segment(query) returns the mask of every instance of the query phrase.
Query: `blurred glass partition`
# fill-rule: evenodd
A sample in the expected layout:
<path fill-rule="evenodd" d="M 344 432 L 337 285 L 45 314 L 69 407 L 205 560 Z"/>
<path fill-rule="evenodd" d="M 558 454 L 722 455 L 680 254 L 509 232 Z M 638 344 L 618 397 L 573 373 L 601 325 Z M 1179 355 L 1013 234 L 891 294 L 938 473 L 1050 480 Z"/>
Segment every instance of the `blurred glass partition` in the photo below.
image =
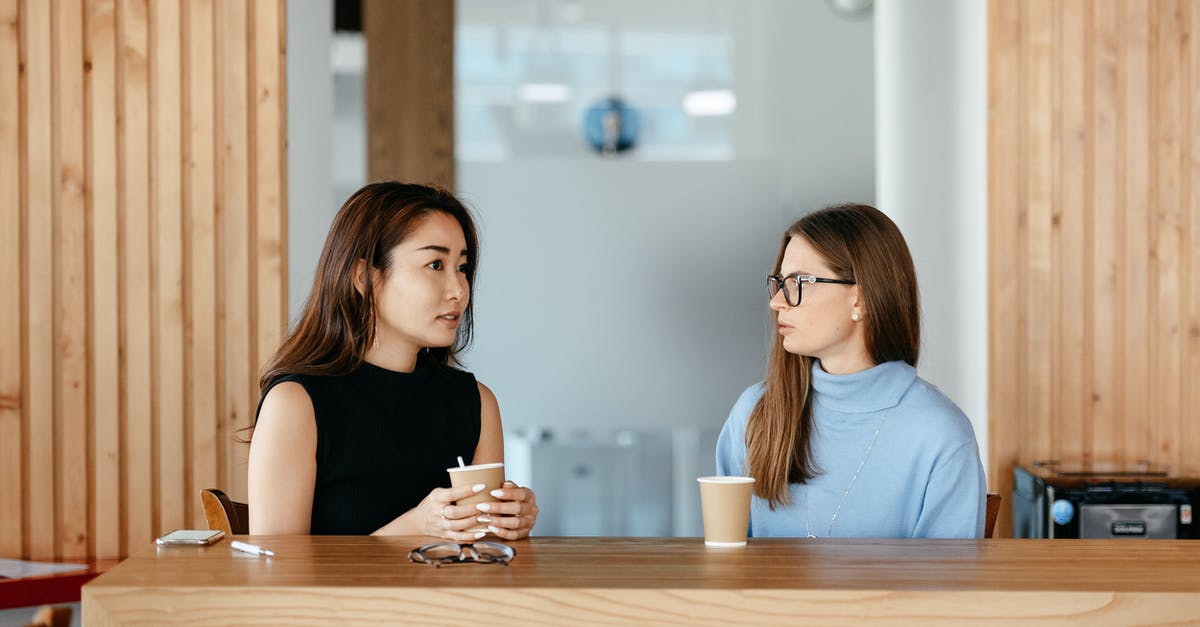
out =
<path fill-rule="evenodd" d="M 726 160 L 733 157 L 736 98 L 733 63 L 736 22 L 730 19 L 735 4 L 724 0 L 697 0 L 686 2 L 563 2 L 532 0 L 497 3 L 486 0 L 460 0 L 456 38 L 456 86 L 457 158 L 464 161 L 497 161 L 527 157 L 576 156 L 584 145 L 583 128 L 589 108 L 610 97 L 636 104 L 639 130 L 634 158 L 648 160 Z"/>

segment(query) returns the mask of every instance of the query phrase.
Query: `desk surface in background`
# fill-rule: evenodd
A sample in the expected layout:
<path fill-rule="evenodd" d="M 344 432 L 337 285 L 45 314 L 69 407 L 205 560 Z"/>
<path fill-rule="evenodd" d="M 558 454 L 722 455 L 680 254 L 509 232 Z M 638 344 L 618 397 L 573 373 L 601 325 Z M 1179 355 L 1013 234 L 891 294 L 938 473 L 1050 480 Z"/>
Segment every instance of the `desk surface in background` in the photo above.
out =
<path fill-rule="evenodd" d="M 436 568 L 407 561 L 408 551 L 432 539 L 416 537 L 249 536 L 249 541 L 276 550 L 276 558 L 263 558 L 231 551 L 227 540 L 210 547 L 147 547 L 83 588 L 84 623 L 169 622 L 242 623 L 265 619 L 289 623 L 384 622 L 499 624 L 632 623 L 777 623 L 801 620 L 856 623 L 878 618 L 909 622 L 961 621 L 968 618 L 1070 620 L 1128 622 L 1200 621 L 1200 542 L 1109 540 L 938 540 L 752 539 L 745 549 L 707 549 L 698 538 L 537 538 L 512 544 L 518 554 L 510 566 L 467 564 Z"/>

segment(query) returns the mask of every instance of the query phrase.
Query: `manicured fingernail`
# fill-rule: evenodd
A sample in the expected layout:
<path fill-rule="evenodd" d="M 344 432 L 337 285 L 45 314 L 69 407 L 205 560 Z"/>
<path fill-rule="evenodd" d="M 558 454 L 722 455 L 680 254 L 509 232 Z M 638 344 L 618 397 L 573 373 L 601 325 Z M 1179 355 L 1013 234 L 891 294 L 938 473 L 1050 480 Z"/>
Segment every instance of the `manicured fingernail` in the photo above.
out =
<path fill-rule="evenodd" d="M 477 510 L 484 512 L 490 512 L 490 505 L 487 503 L 480 503 L 476 505 Z"/>
<path fill-rule="evenodd" d="M 475 539 L 480 539 L 486 536 L 487 534 L 486 532 L 480 531 L 481 532 L 477 532 L 474 536 Z"/>
<path fill-rule="evenodd" d="M 476 521 L 482 524 L 486 524 L 491 522 L 491 518 L 486 516 L 479 516 Z"/>
<path fill-rule="evenodd" d="M 501 498 L 505 495 L 501 489 L 497 489 L 490 492 L 490 495 L 497 498 Z"/>
<path fill-rule="evenodd" d="M 476 484 L 472 486 L 472 491 L 476 493 L 480 492 L 486 488 L 486 484 L 479 483 L 481 484 Z"/>
<path fill-rule="evenodd" d="M 492 533 L 499 535 L 500 530 L 497 527 L 489 525 L 488 528 Z"/>

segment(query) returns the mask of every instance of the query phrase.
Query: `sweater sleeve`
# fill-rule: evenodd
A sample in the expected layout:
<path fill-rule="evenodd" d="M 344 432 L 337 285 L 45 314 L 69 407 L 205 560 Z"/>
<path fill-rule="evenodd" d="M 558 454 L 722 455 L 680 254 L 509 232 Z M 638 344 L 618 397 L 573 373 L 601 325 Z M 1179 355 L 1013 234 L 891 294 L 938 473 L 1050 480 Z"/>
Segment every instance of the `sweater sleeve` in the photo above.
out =
<path fill-rule="evenodd" d="M 982 538 L 984 528 L 986 500 L 986 484 L 976 443 L 972 440 L 963 444 L 935 464 L 925 491 L 924 499 L 914 532 L 914 538 Z"/>
<path fill-rule="evenodd" d="M 738 446 L 739 442 L 730 421 L 727 421 L 719 435 L 716 450 L 716 475 L 721 476 L 732 476 L 741 475 L 744 461 L 744 441 L 740 442 L 741 446 Z"/>
<path fill-rule="evenodd" d="M 717 441 L 716 454 L 716 470 L 718 476 L 737 476 L 744 475 L 744 467 L 746 454 L 745 439 L 746 426 L 749 415 L 763 393 L 762 382 L 748 387 L 739 397 L 731 409 Z"/>

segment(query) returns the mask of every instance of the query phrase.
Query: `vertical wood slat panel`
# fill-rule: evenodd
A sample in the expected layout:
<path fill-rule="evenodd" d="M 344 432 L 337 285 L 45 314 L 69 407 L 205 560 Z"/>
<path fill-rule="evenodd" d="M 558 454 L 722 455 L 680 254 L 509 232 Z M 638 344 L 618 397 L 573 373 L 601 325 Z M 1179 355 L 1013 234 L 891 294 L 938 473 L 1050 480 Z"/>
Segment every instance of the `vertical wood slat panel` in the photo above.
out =
<path fill-rule="evenodd" d="M 22 496 L 25 479 L 22 461 L 22 409 L 25 404 L 22 392 L 22 328 L 19 308 L 23 299 L 11 297 L 21 284 L 21 195 L 20 42 L 18 0 L 0 0 L 0 285 L 6 286 L 9 296 L 0 315 L 0 363 L 0 513 L 0 555 L 24 556 L 22 525 L 26 513 Z"/>
<path fill-rule="evenodd" d="M 56 370 L 57 401 L 55 414 L 56 446 L 56 532 L 59 546 L 58 555 L 66 559 L 85 559 L 89 552 L 88 425 L 87 264 L 87 215 L 85 209 L 85 161 L 83 67 L 83 0 L 58 0 L 55 7 L 54 34 L 55 85 L 56 205 L 58 209 L 56 222 L 55 247 L 58 263 L 55 283 L 56 349 L 59 364 Z"/>
<path fill-rule="evenodd" d="M 1121 400 L 1120 387 L 1122 365 L 1117 334 L 1120 280 L 1118 179 L 1115 175 L 1118 159 L 1118 62 L 1119 21 L 1116 2 L 1092 3 L 1094 44 L 1090 70 L 1093 76 L 1091 125 L 1093 174 L 1091 178 L 1092 208 L 1092 226 L 1088 233 L 1092 244 L 1092 253 L 1088 260 L 1093 275 L 1090 287 L 1093 327 L 1088 339 L 1092 374 L 1089 415 L 1085 418 L 1092 427 L 1092 437 L 1088 445 L 1092 458 L 1098 461 L 1111 461 L 1119 457 Z"/>
<path fill-rule="evenodd" d="M 216 199 L 214 85 L 214 6 L 211 0 L 192 0 L 185 5 L 187 26 L 183 32 L 186 43 L 184 118 L 185 122 L 186 169 L 184 181 L 187 228 L 185 270 L 188 286 L 188 306 L 186 328 L 188 363 L 187 396 L 191 427 L 189 441 L 192 462 L 191 483 L 188 487 L 189 498 L 198 498 L 198 489 L 211 487 L 226 488 L 219 482 L 217 437 L 219 416 L 217 372 L 217 298 L 215 225 Z M 202 524 L 199 508 L 192 524 Z"/>
<path fill-rule="evenodd" d="M 1155 172 L 1156 182 L 1151 215 L 1151 234 L 1152 266 L 1148 284 L 1156 307 L 1152 316 L 1150 341 L 1156 345 L 1151 370 L 1151 414 L 1161 418 L 1150 423 L 1152 434 L 1146 454 L 1176 468 L 1179 464 L 1178 441 L 1181 435 L 1181 407 L 1179 401 L 1185 379 L 1181 376 L 1180 335 L 1180 256 L 1180 227 L 1182 210 L 1180 170 L 1183 156 L 1182 62 L 1185 52 L 1181 44 L 1184 37 L 1182 6 L 1178 0 L 1165 0 L 1154 5 L 1158 13 L 1155 20 L 1154 49 L 1156 74 L 1153 146 L 1158 150 Z"/>
<path fill-rule="evenodd" d="M 1200 20 L 1200 8 L 1190 4 L 1187 73 L 1188 82 L 1187 99 L 1188 132 L 1185 139 L 1188 149 L 1185 162 L 1184 179 L 1188 183 L 1187 196 L 1188 210 L 1185 214 L 1186 249 L 1183 283 L 1187 334 L 1184 346 L 1185 359 L 1182 368 L 1193 377 L 1200 372 L 1200 288 L 1194 284 L 1200 280 L 1200 183 L 1196 183 L 1200 175 L 1200 98 L 1194 94 L 1195 86 L 1200 86 Z M 1180 468 L 1189 473 L 1200 473 L 1200 438 L 1196 437 L 1192 425 L 1200 424 L 1200 397 L 1193 378 L 1184 388 L 1182 423 L 1188 431 L 1181 437 L 1180 456 L 1182 460 Z"/>
<path fill-rule="evenodd" d="M 1064 128 L 1063 111 L 1064 48 L 1062 38 L 1063 0 L 1049 4 L 1050 21 L 1047 25 L 1050 36 L 1049 50 L 1050 134 L 1048 138 L 1049 154 L 1045 157 L 1050 167 L 1046 172 L 1050 196 L 1045 208 L 1047 213 L 1037 224 L 1036 231 L 1045 230 L 1046 257 L 1049 261 L 1044 280 L 1048 287 L 1047 300 L 1041 302 L 1040 307 L 1049 307 L 1054 314 L 1046 319 L 1040 330 L 1048 334 L 1044 350 L 1048 355 L 1050 376 L 1045 387 L 1045 403 L 1050 415 L 1059 419 L 1040 421 L 1041 450 L 1050 457 L 1061 458 L 1063 442 L 1069 437 L 1064 432 L 1065 423 L 1062 419 L 1063 376 L 1062 359 L 1063 316 L 1062 303 L 1063 278 L 1062 274 L 1063 236 L 1061 226 L 1064 209 L 1062 205 Z M 1050 385 L 1049 381 L 1058 381 L 1060 385 Z"/>
<path fill-rule="evenodd" d="M 286 136 L 285 95 L 283 89 L 283 24 L 284 7 L 281 0 L 267 0 L 254 4 L 254 86 L 254 175 L 252 179 L 254 194 L 255 247 L 252 278 L 286 276 L 287 242 L 285 215 L 283 211 L 285 188 L 278 183 L 284 179 L 285 155 L 276 137 Z M 256 301 L 252 309 L 258 316 L 255 332 L 256 343 L 253 361 L 249 364 L 252 375 L 256 375 L 280 344 L 287 322 L 287 305 L 284 285 L 270 281 L 260 283 L 255 281 L 253 291 Z M 249 392 L 252 402 L 257 397 L 256 381 Z"/>
<path fill-rule="evenodd" d="M 154 300 L 153 311 L 154 349 L 153 358 L 155 414 L 157 431 L 158 529 L 186 528 L 185 465 L 187 461 L 184 439 L 183 387 L 184 383 L 182 276 L 182 180 L 180 49 L 180 7 L 177 0 L 156 0 L 150 4 L 151 170 L 153 286 Z"/>
<path fill-rule="evenodd" d="M 1086 359 L 1085 339 L 1089 327 L 1086 255 L 1087 215 L 1091 204 L 1088 184 L 1087 155 L 1090 138 L 1087 115 L 1088 73 L 1086 69 L 1088 51 L 1088 0 L 1064 0 L 1061 4 L 1060 34 L 1061 64 L 1060 78 L 1061 122 L 1059 160 L 1060 191 L 1054 226 L 1060 246 L 1056 275 L 1059 286 L 1055 291 L 1058 296 L 1058 369 L 1062 383 L 1057 389 L 1059 424 L 1056 458 L 1082 459 L 1090 457 L 1086 443 L 1090 440 L 1088 422 L 1084 416 L 1085 390 L 1090 379 L 1089 368 L 1090 360 Z"/>
<path fill-rule="evenodd" d="M 119 335 L 120 331 L 118 233 L 116 102 L 115 0 L 88 0 L 86 29 L 88 76 L 88 192 L 91 221 L 89 317 L 91 321 L 90 368 L 91 409 L 93 425 L 91 481 L 93 554 L 102 558 L 115 558 L 121 555 L 120 390 Z"/>
<path fill-rule="evenodd" d="M 1041 459 L 1053 455 L 1052 422 L 1049 418 L 1052 406 L 1053 340 L 1052 318 L 1042 314 L 1053 300 L 1052 218 L 1054 178 L 1052 174 L 1055 126 L 1053 111 L 1053 80 L 1054 56 L 1053 11 L 1056 4 L 1028 0 L 1023 10 L 1025 35 L 1027 39 L 1025 76 L 1028 138 L 1026 143 L 1027 179 L 1024 228 L 1020 238 L 1024 242 L 1027 271 L 1025 307 L 1028 376 L 1026 380 L 1029 426 L 1024 435 L 1026 457 Z"/>
<path fill-rule="evenodd" d="M 1154 347 L 1148 340 L 1152 332 L 1149 322 L 1150 308 L 1149 242 L 1148 231 L 1151 166 L 1150 106 L 1149 25 L 1148 4 L 1139 0 L 1122 0 L 1122 58 L 1123 100 L 1119 103 L 1124 117 L 1121 171 L 1124 189 L 1122 234 L 1124 242 L 1122 309 L 1124 403 L 1123 416 L 1122 455 L 1127 460 L 1149 459 L 1148 421 L 1142 419 L 1149 406 L 1149 371 Z"/>
<path fill-rule="evenodd" d="M 455 182 L 453 141 L 454 133 L 453 51 L 454 3 L 419 0 L 362 0 L 364 34 L 367 44 L 367 66 L 373 69 L 366 76 L 368 147 L 368 179 L 374 181 L 396 179 L 419 183 L 430 183 L 453 189 Z M 421 98 L 413 100 L 411 94 L 421 94 Z"/>
<path fill-rule="evenodd" d="M 0 312 L 0 400 L 0 557 L 43 559 L 123 556 L 172 526 L 201 525 L 196 488 L 217 486 L 237 496 L 245 492 L 245 448 L 232 443 L 233 429 L 249 423 L 261 351 L 272 349 L 285 329 L 284 263 L 283 3 L 224 3 L 220 22 L 212 0 L 0 0 L 0 277 L 17 295 Z"/>
<path fill-rule="evenodd" d="M 994 251 L 1018 241 L 1021 196 L 1020 187 L 1021 159 L 1020 90 L 1012 88 L 1021 82 L 1021 47 L 1015 43 L 1021 41 L 1021 11 L 1023 2 L 989 2 L 989 110 L 1002 112 L 1007 115 L 989 115 L 989 206 L 988 227 L 989 249 Z M 991 490 L 1005 495 L 1011 494 L 1012 480 L 1011 468 L 1018 460 L 1021 411 L 1021 384 L 1018 376 L 1020 343 L 1011 340 L 1019 336 L 1020 294 L 1023 290 L 1018 273 L 1018 255 L 992 256 L 989 265 L 989 347 L 990 363 L 988 440 L 990 447 L 988 476 Z M 1009 516 L 1000 516 L 998 533 L 1004 533 Z"/>
<path fill-rule="evenodd" d="M 25 46 L 25 124 L 24 161 L 26 168 L 24 213 L 26 222 L 26 291 L 23 297 L 27 327 L 23 373 L 27 378 L 28 410 L 24 417 L 28 441 L 25 447 L 28 463 L 27 497 L 28 509 L 27 530 L 30 554 L 51 557 L 58 556 L 55 529 L 54 400 L 55 339 L 53 298 L 56 262 L 54 254 L 54 213 L 52 131 L 52 5 L 38 0 L 26 0 L 22 6 L 23 39 Z"/>
<path fill-rule="evenodd" d="M 119 0 L 120 50 L 119 91 L 121 95 L 120 138 L 122 165 L 120 187 L 122 214 L 122 352 L 124 356 L 122 378 L 124 426 L 123 471 L 125 482 L 124 507 L 127 520 L 123 554 L 154 536 L 157 524 L 153 478 L 153 392 L 150 265 L 149 148 L 148 8 L 145 0 Z"/>
<path fill-rule="evenodd" d="M 1194 219 L 1200 214 L 1200 205 L 1192 204 L 1195 183 L 1192 177 L 1192 163 L 1196 158 L 1200 148 L 1192 149 L 1191 138 L 1194 129 L 1191 114 L 1196 97 L 1195 88 L 1200 82 L 1192 81 L 1195 71 L 1192 50 L 1195 38 L 1200 35 L 1194 24 L 1199 7 L 1193 2 L 1181 0 L 1180 22 L 1183 33 L 1177 49 L 1181 59 L 1180 141 L 1183 147 L 1178 165 L 1180 181 L 1179 256 L 1179 281 L 1178 310 L 1179 320 L 1176 349 L 1179 353 L 1177 374 L 1179 411 L 1176 426 L 1175 468 L 1183 469 L 1191 467 L 1200 470 L 1200 460 L 1195 459 L 1189 435 L 1190 425 L 1197 424 L 1194 420 L 1200 413 L 1189 398 L 1199 369 L 1193 368 L 1192 355 L 1188 351 L 1190 330 L 1197 319 L 1191 315 L 1190 301 L 1195 287 L 1196 275 L 1191 272 L 1191 257 L 1196 254 L 1194 230 L 1200 227 Z"/>
<path fill-rule="evenodd" d="M 1022 134 L 1019 148 L 1021 169 L 1018 181 L 1019 198 L 1017 209 L 1016 237 L 1014 241 L 1019 242 L 1017 249 L 1023 257 L 1027 256 L 1029 213 L 1028 199 L 1030 183 L 1028 168 L 1030 145 L 1028 134 Z M 1019 37 L 1023 44 L 1020 50 L 1020 83 L 1018 113 L 1022 130 L 1029 125 L 1030 109 L 1027 103 L 1030 77 L 1029 47 L 1028 42 L 1029 0 L 1018 0 L 1021 6 L 1020 15 Z M 1017 356 L 1021 364 L 1027 364 L 1030 358 L 1029 343 L 1024 340 L 1028 335 L 1030 324 L 1027 308 L 1030 279 L 1030 265 L 1022 262 L 1016 269 L 1018 285 L 1017 337 L 1023 339 L 1016 344 L 1020 349 Z M 1018 398 L 1021 404 L 1016 415 L 1019 427 L 1017 445 L 1019 458 L 1026 458 L 1032 454 L 1030 439 L 1024 436 L 1031 431 L 1033 416 L 1029 410 L 1031 393 L 1029 383 L 1025 378 L 1021 378 Z"/>
<path fill-rule="evenodd" d="M 285 178 L 285 153 L 276 137 L 286 136 L 286 109 L 283 72 L 285 43 L 284 26 L 285 4 L 280 0 L 265 0 L 254 5 L 252 11 L 251 71 L 253 168 L 252 185 L 252 216 L 254 238 L 250 264 L 254 270 L 251 281 L 251 311 L 255 314 L 253 332 L 255 342 L 247 368 L 252 384 L 247 391 L 249 411 L 242 425 L 253 425 L 253 412 L 258 393 L 257 378 L 265 362 L 277 348 L 287 327 L 287 298 L 285 285 L 273 281 L 259 282 L 257 277 L 287 276 L 287 234 L 284 207 L 286 187 L 280 184 Z M 248 446 L 235 449 L 242 455 L 248 471 Z M 245 474 L 235 475 L 240 486 L 246 486 Z"/>
<path fill-rule="evenodd" d="M 217 81 L 221 86 L 217 105 L 218 184 L 218 247 L 217 274 L 222 290 L 219 333 L 223 340 L 219 361 L 223 376 L 218 434 L 219 442 L 231 442 L 238 429 L 244 426 L 250 408 L 249 381 L 254 374 L 248 364 L 252 349 L 249 321 L 250 296 L 247 270 L 250 266 L 250 218 L 248 137 L 250 97 L 248 86 L 249 42 L 239 34 L 247 32 L 247 6 L 238 0 L 217 0 Z M 246 446 L 234 446 L 226 453 L 222 480 L 233 500 L 246 501 Z"/>

